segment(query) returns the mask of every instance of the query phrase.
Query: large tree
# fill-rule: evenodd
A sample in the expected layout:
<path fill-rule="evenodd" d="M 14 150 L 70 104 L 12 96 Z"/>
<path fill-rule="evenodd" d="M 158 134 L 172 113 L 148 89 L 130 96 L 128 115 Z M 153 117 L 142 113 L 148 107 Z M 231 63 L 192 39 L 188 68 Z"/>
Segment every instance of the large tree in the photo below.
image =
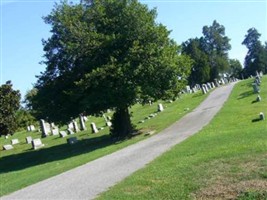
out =
<path fill-rule="evenodd" d="M 242 77 L 242 70 L 243 72 L 242 66 L 239 60 L 235 59 L 229 59 L 229 69 L 228 74 L 229 72 L 230 76 L 241 79 Z"/>
<path fill-rule="evenodd" d="M 203 38 L 203 44 L 204 50 L 208 56 L 209 57 L 209 61 L 211 68 L 211 74 L 210 76 L 211 80 L 218 78 L 219 73 L 222 72 L 227 71 L 229 67 L 228 60 L 228 52 L 231 48 L 231 46 L 229 42 L 231 40 L 226 36 L 225 35 L 225 28 L 224 26 L 219 24 L 216 20 L 214 20 L 211 26 L 204 26 L 202 32 L 204 37 Z"/>
<path fill-rule="evenodd" d="M 20 106 L 20 92 L 16 90 L 13 90 L 12 87 L 11 81 L 7 81 L 6 83 L 0 86 L 0 135 L 5 135 L 14 133 L 17 127 L 16 118 L 16 113 Z"/>
<path fill-rule="evenodd" d="M 225 35 L 225 28 L 217 22 L 213 20 L 213 24 L 210 26 L 203 26 L 203 36 L 199 38 L 190 39 L 183 43 L 182 50 L 183 54 L 188 55 L 194 62 L 189 79 L 190 84 L 194 85 L 197 83 L 203 83 L 208 81 L 212 81 L 217 78 L 218 78 L 220 73 L 226 72 L 229 70 L 228 53 L 231 47 L 229 43 L 230 39 Z"/>
<path fill-rule="evenodd" d="M 204 51 L 202 45 L 203 47 L 203 38 L 197 39 L 199 38 L 193 38 L 195 39 L 190 39 L 183 43 L 182 46 L 182 53 L 188 55 L 193 61 L 193 65 L 191 69 L 191 73 L 189 79 L 189 81 L 190 85 L 194 86 L 196 84 L 204 83 L 210 80 L 210 66 L 208 58 L 208 56 Z"/>
<path fill-rule="evenodd" d="M 263 71 L 261 72 L 266 73 L 267 71 L 267 59 L 266 46 L 262 45 L 260 40 L 259 39 L 261 35 L 255 28 L 250 28 L 245 36 L 245 40 L 241 43 L 246 46 L 248 49 L 247 55 L 246 55 L 244 64 L 246 76 L 255 75 L 258 70 L 258 72 Z"/>
<path fill-rule="evenodd" d="M 40 76 L 36 85 L 37 93 L 32 100 L 33 105 L 40 117 L 47 117 L 51 120 L 63 123 L 82 113 L 95 114 L 110 108 L 114 108 L 113 125 L 112 134 L 119 136 L 124 136 L 130 133 L 133 129 L 128 108 L 135 103 L 137 99 L 150 97 L 155 100 L 166 97 L 175 97 L 183 86 L 190 71 L 191 61 L 188 57 L 179 55 L 179 48 L 175 42 L 169 39 L 169 31 L 161 24 L 155 22 L 156 10 L 150 10 L 136 0 L 96 0 L 94 1 L 83 1 L 76 5 L 65 2 L 56 5 L 51 14 L 45 17 L 45 22 L 52 26 L 52 35 L 48 40 L 43 41 L 47 68 Z"/>

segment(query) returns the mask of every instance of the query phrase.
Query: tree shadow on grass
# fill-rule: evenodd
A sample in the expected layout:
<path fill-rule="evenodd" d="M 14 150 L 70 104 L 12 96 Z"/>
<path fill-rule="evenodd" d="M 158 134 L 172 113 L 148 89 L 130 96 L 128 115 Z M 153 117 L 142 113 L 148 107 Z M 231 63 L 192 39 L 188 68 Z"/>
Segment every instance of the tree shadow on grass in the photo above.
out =
<path fill-rule="evenodd" d="M 237 99 L 239 100 L 250 96 L 254 94 L 254 92 L 252 91 L 248 91 L 241 93 Z"/>
<path fill-rule="evenodd" d="M 250 103 L 253 104 L 259 102 L 258 100 L 254 100 Z"/>
<path fill-rule="evenodd" d="M 255 122 L 263 121 L 261 120 L 263 119 L 258 118 L 254 118 L 256 119 L 252 119 L 253 124 Z"/>
<path fill-rule="evenodd" d="M 55 146 L 49 148 L 45 148 L 37 150 L 29 150 L 25 152 L 18 154 L 11 155 L 4 157 L 0 158 L 1 163 L 0 168 L 0 174 L 24 169 L 42 164 L 65 159 L 83 154 L 114 144 L 121 141 L 112 140 L 109 135 L 105 135 L 96 138 L 92 138 L 80 140 L 75 144 L 71 145 L 67 143 Z"/>

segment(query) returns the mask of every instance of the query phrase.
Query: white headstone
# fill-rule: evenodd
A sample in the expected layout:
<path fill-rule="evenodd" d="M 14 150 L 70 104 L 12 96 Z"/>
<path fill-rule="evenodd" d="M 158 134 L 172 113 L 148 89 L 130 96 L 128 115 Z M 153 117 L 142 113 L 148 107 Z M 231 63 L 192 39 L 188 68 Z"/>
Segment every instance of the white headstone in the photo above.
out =
<path fill-rule="evenodd" d="M 79 132 L 81 130 L 79 130 L 77 122 L 74 120 L 72 122 L 73 125 L 73 129 L 75 133 Z"/>
<path fill-rule="evenodd" d="M 95 123 L 92 122 L 91 124 L 92 132 L 94 133 L 98 133 L 98 130 L 95 124 Z"/>
<path fill-rule="evenodd" d="M 32 142 L 32 138 L 33 137 L 29 136 L 27 137 L 26 138 L 26 143 L 29 144 Z"/>
<path fill-rule="evenodd" d="M 67 129 L 68 133 L 69 134 L 71 135 L 76 134 L 71 130 L 73 129 Z"/>
<path fill-rule="evenodd" d="M 74 129 L 73 124 L 71 121 L 67 126 L 68 126 L 68 129 Z"/>
<path fill-rule="evenodd" d="M 253 83 L 252 85 L 253 87 L 254 93 L 259 93 L 260 91 L 260 90 L 257 84 Z"/>
<path fill-rule="evenodd" d="M 17 139 L 12 139 L 11 142 L 12 145 L 18 144 L 19 142 L 19 140 Z"/>
<path fill-rule="evenodd" d="M 158 104 L 158 112 L 162 112 L 164 109 L 162 104 Z"/>
<path fill-rule="evenodd" d="M 54 128 L 53 130 L 52 128 L 52 135 L 59 135 L 59 129 L 58 128 Z"/>
<path fill-rule="evenodd" d="M 30 126 L 27 126 L 27 131 L 30 132 L 31 131 Z"/>
<path fill-rule="evenodd" d="M 207 93 L 206 89 L 203 85 L 201 88 L 202 89 L 202 93 L 205 94 Z"/>
<path fill-rule="evenodd" d="M 186 93 L 191 93 L 191 89 L 189 85 L 187 85 L 186 88 Z"/>
<path fill-rule="evenodd" d="M 42 118 L 40 121 L 40 125 L 42 133 L 42 137 L 45 137 L 49 135 L 49 131 L 47 125 L 47 124 Z"/>
<path fill-rule="evenodd" d="M 64 131 L 60 131 L 60 133 L 59 131 L 60 137 L 66 137 L 67 135 L 68 134 Z"/>
<path fill-rule="evenodd" d="M 3 150 L 9 150 L 13 149 L 13 146 L 9 144 L 7 145 L 5 145 L 3 146 Z"/>
<path fill-rule="evenodd" d="M 45 145 L 43 144 L 42 143 L 41 139 L 37 138 L 39 139 L 36 139 L 32 140 L 32 145 L 33 149 L 38 149 L 43 147 Z"/>
<path fill-rule="evenodd" d="M 265 117 L 263 112 L 260 112 L 260 120 L 265 120 Z"/>
<path fill-rule="evenodd" d="M 83 118 L 85 122 L 89 120 L 88 119 L 86 116 L 83 116 Z"/>
<path fill-rule="evenodd" d="M 86 126 L 85 125 L 84 117 L 81 115 L 79 116 L 80 128 L 82 130 L 87 130 Z"/>
<path fill-rule="evenodd" d="M 112 126 L 112 123 L 109 121 L 107 121 L 106 124 L 109 128 L 110 127 Z"/>
<path fill-rule="evenodd" d="M 35 131 L 35 126 L 34 125 L 30 125 L 30 131 Z"/>

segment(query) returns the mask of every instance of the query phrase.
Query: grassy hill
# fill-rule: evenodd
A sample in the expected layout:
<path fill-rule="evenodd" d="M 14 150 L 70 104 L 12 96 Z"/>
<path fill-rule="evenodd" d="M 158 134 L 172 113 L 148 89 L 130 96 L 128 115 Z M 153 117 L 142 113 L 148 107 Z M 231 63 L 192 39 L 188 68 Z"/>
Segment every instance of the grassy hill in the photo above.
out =
<path fill-rule="evenodd" d="M 140 120 L 143 120 L 151 114 L 157 112 L 157 102 L 151 106 L 147 105 L 143 106 L 139 104 L 135 105 L 131 108 L 133 122 L 142 133 L 141 134 L 123 141 L 114 141 L 110 139 L 108 127 L 105 126 L 104 118 L 90 116 L 88 122 L 86 123 L 88 130 L 80 132 L 62 139 L 58 136 L 51 136 L 41 139 L 45 145 L 43 149 L 33 150 L 31 144 L 27 144 L 25 138 L 32 135 L 32 138 L 41 138 L 41 133 L 37 132 L 28 132 L 24 131 L 16 133 L 7 139 L 0 137 L 0 147 L 6 144 L 10 144 L 11 139 L 17 138 L 21 143 L 14 145 L 14 149 L 6 151 L 0 149 L 0 196 L 2 196 L 32 184 L 56 175 L 68 170 L 76 167 L 120 149 L 124 147 L 149 137 L 146 133 L 152 131 L 156 133 L 167 127 L 195 108 L 199 103 L 205 99 L 206 95 L 202 95 L 200 92 L 195 94 L 185 94 L 179 99 L 172 103 L 166 102 L 162 102 L 165 107 L 164 111 L 160 113 L 154 118 L 147 120 L 143 123 L 139 123 Z M 96 134 L 92 134 L 90 127 L 90 122 L 95 122 L 98 127 L 104 127 L 105 129 Z M 68 145 L 66 139 L 75 136 L 80 141 L 74 145 Z M 67 128 L 62 126 L 62 129 Z M 108 116 L 112 114 L 105 114 Z"/>
<path fill-rule="evenodd" d="M 259 120 L 259 112 L 267 113 L 267 77 L 265 76 L 262 80 L 260 96 L 261 95 L 263 101 L 255 102 L 257 95 L 253 93 L 252 84 L 252 79 L 239 82 L 235 87 L 232 93 L 222 109 L 211 122 L 201 131 L 187 140 L 177 145 L 169 151 L 155 160 L 146 167 L 138 171 L 120 183 L 101 195 L 99 199 L 160 199 L 240 199 L 244 200 L 253 199 L 267 199 L 267 122 Z"/>

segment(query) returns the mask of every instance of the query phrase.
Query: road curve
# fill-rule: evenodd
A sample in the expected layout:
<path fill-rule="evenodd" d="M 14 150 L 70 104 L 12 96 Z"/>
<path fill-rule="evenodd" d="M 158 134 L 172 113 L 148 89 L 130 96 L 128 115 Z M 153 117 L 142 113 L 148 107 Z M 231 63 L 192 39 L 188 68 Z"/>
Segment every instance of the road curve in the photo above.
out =
<path fill-rule="evenodd" d="M 235 83 L 232 83 L 218 88 L 211 92 L 207 98 L 194 110 L 186 115 L 181 119 L 160 133 L 154 136 L 113 153 L 90 162 L 86 164 L 58 175 L 35 184 L 0 198 L 2 200 L 38 200 L 36 199 L 59 200 L 94 199 L 98 195 L 139 169 L 145 167 L 145 165 L 168 150 L 175 145 L 181 142 L 196 133 L 209 123 L 211 120 L 221 108 L 229 96 Z"/>

